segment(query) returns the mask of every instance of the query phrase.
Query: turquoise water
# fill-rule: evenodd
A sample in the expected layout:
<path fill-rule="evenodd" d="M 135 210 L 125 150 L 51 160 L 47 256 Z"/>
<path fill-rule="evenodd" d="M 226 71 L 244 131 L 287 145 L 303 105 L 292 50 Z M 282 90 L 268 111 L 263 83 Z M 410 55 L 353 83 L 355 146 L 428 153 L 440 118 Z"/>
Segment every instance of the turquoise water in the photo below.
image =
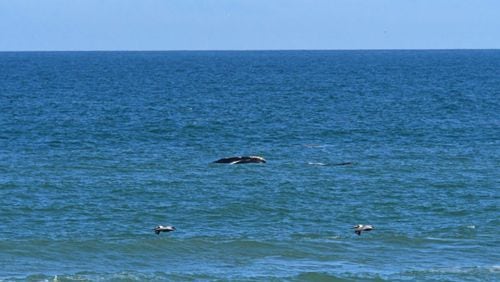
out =
<path fill-rule="evenodd" d="M 0 53 L 0 280 L 116 281 L 201 280 L 253 281 L 286 280 L 298 281 L 367 280 L 437 281 L 491 281 L 500 279 L 499 229 L 500 147 L 500 51 L 304 51 L 248 52 L 84 52 Z M 266 164 L 227 165 L 210 163 L 216 159 L 236 155 L 260 155 L 268 159 Z M 352 231 L 353 224 L 373 224 L 376 230 L 357 236 Z M 175 226 L 177 231 L 158 236 L 151 230 L 158 224 Z M 348 166 L 333 165 L 342 162 L 353 162 Z"/>

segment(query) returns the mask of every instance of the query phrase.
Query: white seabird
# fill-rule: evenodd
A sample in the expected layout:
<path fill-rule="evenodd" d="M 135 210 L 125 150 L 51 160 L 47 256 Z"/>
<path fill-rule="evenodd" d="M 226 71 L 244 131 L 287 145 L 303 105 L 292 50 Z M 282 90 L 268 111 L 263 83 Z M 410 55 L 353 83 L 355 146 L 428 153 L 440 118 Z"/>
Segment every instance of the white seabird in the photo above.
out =
<path fill-rule="evenodd" d="M 359 224 L 352 227 L 356 230 L 354 232 L 359 236 L 364 231 L 370 231 L 374 229 L 375 228 L 371 225 L 365 225 Z"/>
<path fill-rule="evenodd" d="M 159 225 L 157 226 L 153 229 L 156 234 L 158 235 L 162 232 L 169 232 L 174 231 L 177 229 L 173 226 L 165 226 Z"/>

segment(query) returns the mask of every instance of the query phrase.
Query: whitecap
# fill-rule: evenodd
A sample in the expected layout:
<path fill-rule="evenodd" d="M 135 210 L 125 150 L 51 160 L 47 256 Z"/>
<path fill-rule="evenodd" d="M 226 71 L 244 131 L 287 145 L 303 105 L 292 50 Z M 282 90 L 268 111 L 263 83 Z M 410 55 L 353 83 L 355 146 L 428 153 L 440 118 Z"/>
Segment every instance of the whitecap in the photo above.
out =
<path fill-rule="evenodd" d="M 314 165 L 325 166 L 326 164 L 319 162 L 308 162 L 309 165 Z"/>
<path fill-rule="evenodd" d="M 492 272 L 500 272 L 500 265 L 493 265 L 489 270 Z"/>

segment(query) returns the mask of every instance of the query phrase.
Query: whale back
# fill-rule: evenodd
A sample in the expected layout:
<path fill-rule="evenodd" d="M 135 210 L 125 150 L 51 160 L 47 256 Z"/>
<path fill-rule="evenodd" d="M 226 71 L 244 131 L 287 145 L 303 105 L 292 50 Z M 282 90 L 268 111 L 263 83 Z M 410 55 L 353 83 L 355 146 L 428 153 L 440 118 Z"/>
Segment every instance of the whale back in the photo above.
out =
<path fill-rule="evenodd" d="M 224 158 L 214 161 L 214 163 L 222 163 L 235 164 L 254 163 L 266 163 L 265 159 L 261 157 L 255 156 L 239 156 L 235 157 L 232 157 Z"/>

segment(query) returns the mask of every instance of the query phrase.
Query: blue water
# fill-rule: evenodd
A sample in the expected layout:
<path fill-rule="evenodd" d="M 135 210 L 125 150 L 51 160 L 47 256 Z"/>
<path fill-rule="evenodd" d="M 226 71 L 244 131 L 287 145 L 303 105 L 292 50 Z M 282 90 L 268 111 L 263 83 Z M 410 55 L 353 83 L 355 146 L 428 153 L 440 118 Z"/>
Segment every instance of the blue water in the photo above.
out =
<path fill-rule="evenodd" d="M 0 280 L 115 281 L 213 281 L 270 281 L 394 280 L 411 281 L 500 281 L 500 205 L 500 50 L 454 51 L 296 51 L 254 52 L 40 52 L 0 53 Z M 233 155 L 259 155 L 267 158 L 267 164 L 223 165 L 210 162 Z M 373 224 L 376 230 L 357 236 L 352 231 L 353 224 Z M 151 229 L 158 224 L 176 226 L 177 231 L 157 236 Z M 341 162 L 353 162 L 347 166 L 335 166 Z"/>

